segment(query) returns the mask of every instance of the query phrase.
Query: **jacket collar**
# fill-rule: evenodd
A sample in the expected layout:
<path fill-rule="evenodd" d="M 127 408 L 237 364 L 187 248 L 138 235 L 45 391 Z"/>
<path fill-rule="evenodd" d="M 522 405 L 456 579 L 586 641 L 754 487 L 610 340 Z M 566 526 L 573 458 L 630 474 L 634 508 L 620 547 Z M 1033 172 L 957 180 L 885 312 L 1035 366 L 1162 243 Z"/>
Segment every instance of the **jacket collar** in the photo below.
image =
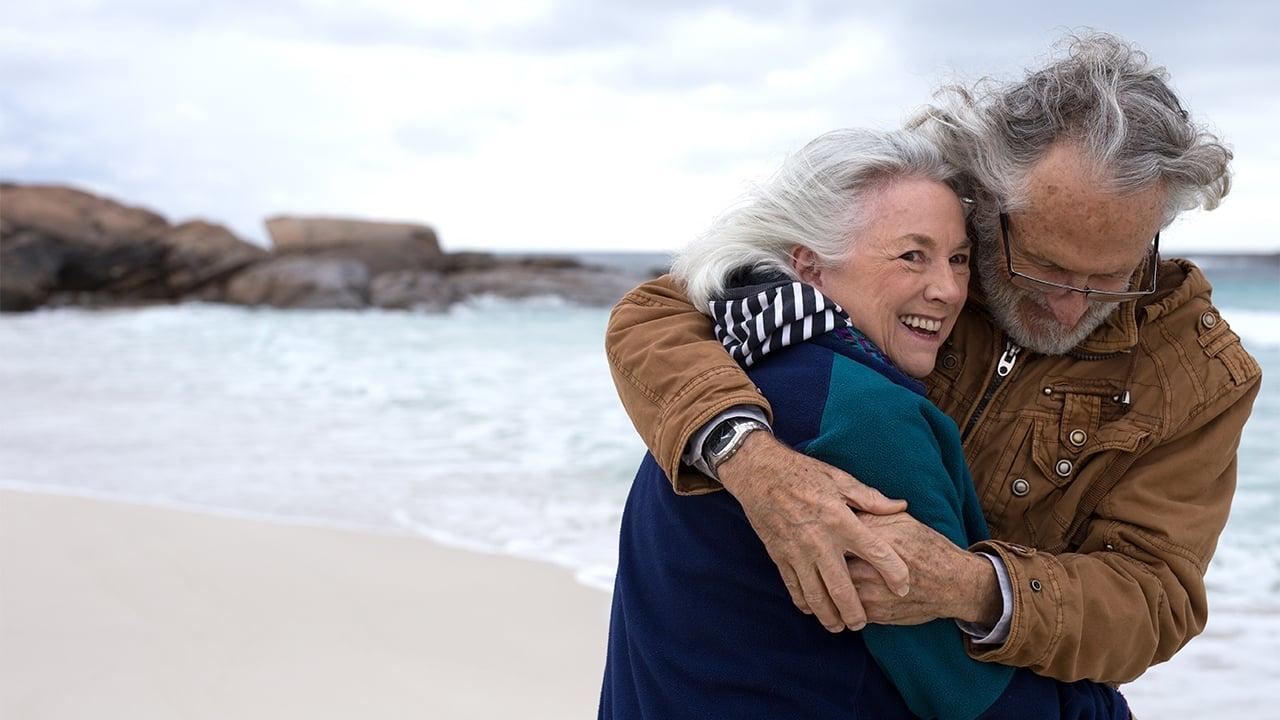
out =
<path fill-rule="evenodd" d="M 1187 259 L 1173 258 L 1161 261 L 1157 278 L 1157 289 L 1152 295 L 1121 304 L 1102 326 L 1097 329 L 1076 348 L 1077 352 L 1100 354 L 1127 351 L 1137 345 L 1140 326 L 1155 319 L 1186 303 L 1192 298 L 1210 292 L 1211 286 L 1201 270 Z"/>

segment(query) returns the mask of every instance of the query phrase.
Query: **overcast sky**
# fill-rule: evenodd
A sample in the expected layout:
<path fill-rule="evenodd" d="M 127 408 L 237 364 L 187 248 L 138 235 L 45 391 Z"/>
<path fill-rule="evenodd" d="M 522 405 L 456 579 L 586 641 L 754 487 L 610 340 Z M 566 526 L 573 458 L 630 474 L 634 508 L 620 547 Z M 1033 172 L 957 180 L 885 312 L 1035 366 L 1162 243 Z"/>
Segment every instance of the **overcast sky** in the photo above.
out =
<path fill-rule="evenodd" d="M 538 0 L 459 2 L 308 0 L 277 2 L 246 0 L 47 0 L 7 3 L 0 31 L 0 179 L 69 183 L 154 209 L 176 222 L 197 216 L 225 223 L 246 239 L 266 243 L 262 219 L 281 212 L 421 221 L 436 226 L 447 249 L 670 250 L 683 244 L 787 153 L 823 131 L 844 126 L 894 127 L 942 81 L 1018 73 L 1040 61 L 1063 30 L 1090 25 L 1132 39 L 1167 67 L 1194 118 L 1210 123 L 1236 150 L 1235 187 L 1220 210 L 1185 217 L 1162 235 L 1162 247 L 1173 250 L 1280 250 L 1275 208 L 1280 199 L 1280 4 L 1269 2 L 1081 2 L 1039 10 L 1015 2 L 957 2 L 819 3 Z"/>

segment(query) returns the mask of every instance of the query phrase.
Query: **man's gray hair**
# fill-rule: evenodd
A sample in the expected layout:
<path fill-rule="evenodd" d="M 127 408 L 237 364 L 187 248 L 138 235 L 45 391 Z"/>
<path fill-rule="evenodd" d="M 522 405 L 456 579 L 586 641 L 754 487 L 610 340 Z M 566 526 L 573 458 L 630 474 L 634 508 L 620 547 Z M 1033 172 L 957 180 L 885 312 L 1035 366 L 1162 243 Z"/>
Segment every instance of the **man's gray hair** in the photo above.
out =
<path fill-rule="evenodd" d="M 1028 171 L 1059 139 L 1079 143 L 1115 193 L 1130 194 L 1164 182 L 1166 192 L 1164 223 L 1170 222 L 1182 211 L 1198 207 L 1213 210 L 1230 190 L 1231 151 L 1212 134 L 1191 120 L 1171 88 L 1165 68 L 1152 65 L 1145 54 L 1114 35 L 1093 32 L 1065 37 L 1066 56 L 1016 82 L 979 81 L 972 89 L 958 85 L 942 87 L 935 96 L 937 105 L 924 108 L 906 126 L 926 134 L 942 147 L 949 161 L 966 170 L 969 194 L 978 202 L 977 222 L 984 234 L 994 233 L 996 212 L 1021 209 Z"/>
<path fill-rule="evenodd" d="M 798 276 L 792 266 L 791 253 L 798 246 L 810 249 L 824 265 L 837 264 L 848 255 L 852 242 L 868 221 L 863 212 L 869 198 L 898 179 L 919 178 L 939 181 L 957 190 L 957 173 L 930 139 L 909 131 L 880 132 L 862 129 L 846 129 L 824 133 L 790 156 L 769 180 L 751 190 L 744 200 L 721 216 L 712 227 L 677 255 L 671 271 L 682 282 L 693 305 L 705 313 L 710 300 L 722 294 L 733 275 L 751 271 L 777 274 L 794 279 Z"/>

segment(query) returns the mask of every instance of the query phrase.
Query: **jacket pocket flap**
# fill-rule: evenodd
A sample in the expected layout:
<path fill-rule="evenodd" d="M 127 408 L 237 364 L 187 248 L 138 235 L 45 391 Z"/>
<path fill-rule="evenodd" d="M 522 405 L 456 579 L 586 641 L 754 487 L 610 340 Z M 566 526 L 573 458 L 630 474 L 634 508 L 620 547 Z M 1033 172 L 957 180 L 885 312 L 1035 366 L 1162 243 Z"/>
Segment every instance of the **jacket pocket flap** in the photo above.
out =
<path fill-rule="evenodd" d="M 1034 462 L 1046 479 L 1058 487 L 1071 483 L 1098 455 L 1109 451 L 1136 452 L 1150 433 L 1146 430 L 1126 422 L 1113 422 L 1097 428 L 1084 429 L 1087 434 L 1082 446 L 1078 448 L 1071 448 L 1062 441 L 1071 434 L 1064 435 L 1060 422 L 1041 418 L 1036 420 L 1032 451 Z"/>

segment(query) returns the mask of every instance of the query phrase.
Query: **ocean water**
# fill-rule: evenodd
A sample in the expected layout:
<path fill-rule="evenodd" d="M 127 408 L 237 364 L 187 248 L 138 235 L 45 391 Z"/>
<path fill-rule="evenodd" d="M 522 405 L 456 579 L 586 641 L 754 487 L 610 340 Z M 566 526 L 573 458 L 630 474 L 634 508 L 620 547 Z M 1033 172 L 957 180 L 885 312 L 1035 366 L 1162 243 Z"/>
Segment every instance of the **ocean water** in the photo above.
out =
<path fill-rule="evenodd" d="M 462 547 L 547 560 L 572 568 L 583 583 L 606 589 L 612 584 L 620 510 L 643 448 L 616 399 L 601 346 L 608 310 L 576 307 L 551 299 L 520 302 L 477 300 L 440 316 L 382 311 L 272 311 L 197 304 L 108 311 L 54 310 L 0 317 L 0 486 L 196 507 L 228 513 L 419 534 Z M 1212 616 L 1206 632 L 1177 657 L 1126 688 L 1139 717 L 1280 717 L 1268 692 L 1280 672 L 1280 450 L 1280 382 L 1266 381 L 1240 449 L 1240 481 L 1230 521 L 1208 576 Z M 1207 265 L 1221 311 L 1268 372 L 1280 371 L 1280 271 L 1271 266 Z M 626 262 L 646 267 L 657 264 L 642 256 Z"/>

